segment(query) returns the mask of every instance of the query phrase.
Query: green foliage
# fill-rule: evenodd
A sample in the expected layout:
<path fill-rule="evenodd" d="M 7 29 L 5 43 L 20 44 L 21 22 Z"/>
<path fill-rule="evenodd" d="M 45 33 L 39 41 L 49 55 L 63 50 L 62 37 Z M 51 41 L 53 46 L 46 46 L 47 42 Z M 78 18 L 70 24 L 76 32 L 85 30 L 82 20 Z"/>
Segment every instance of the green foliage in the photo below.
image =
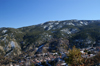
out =
<path fill-rule="evenodd" d="M 35 66 L 32 62 L 31 66 Z"/>
<path fill-rule="evenodd" d="M 46 65 L 46 62 L 44 61 L 40 63 L 42 64 L 40 65 Z"/>
<path fill-rule="evenodd" d="M 58 53 L 59 56 L 61 56 L 61 53 Z"/>
<path fill-rule="evenodd" d="M 68 58 L 64 60 L 66 61 L 66 63 L 70 64 L 68 65 L 75 64 L 80 64 L 82 60 L 81 53 L 79 49 L 75 48 L 75 46 L 71 49 L 73 50 L 69 49 L 69 53 L 67 54 Z"/>
<path fill-rule="evenodd" d="M 52 66 L 56 66 L 56 62 L 54 61 L 49 61 L 48 63 Z"/>
<path fill-rule="evenodd" d="M 88 50 L 84 50 L 84 52 L 88 52 Z"/>
<path fill-rule="evenodd" d="M 5 45 L 4 41 L 2 41 L 1 40 L 0 45 L 4 47 Z"/>
<path fill-rule="evenodd" d="M 91 52 L 88 52 L 88 54 L 91 54 Z"/>

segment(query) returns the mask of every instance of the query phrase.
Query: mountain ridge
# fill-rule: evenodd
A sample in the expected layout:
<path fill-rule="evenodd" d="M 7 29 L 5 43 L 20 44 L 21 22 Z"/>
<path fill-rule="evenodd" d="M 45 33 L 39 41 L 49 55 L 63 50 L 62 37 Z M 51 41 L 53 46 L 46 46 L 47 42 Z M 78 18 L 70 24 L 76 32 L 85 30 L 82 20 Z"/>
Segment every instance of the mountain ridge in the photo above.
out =
<path fill-rule="evenodd" d="M 18 28 L 17 29 L 13 28 L 0 28 L 0 47 L 1 47 L 0 51 L 1 55 L 7 55 L 8 53 L 8 57 L 10 55 L 20 55 L 24 50 L 24 52 L 30 50 L 30 49 L 34 49 L 39 48 L 42 44 L 46 42 L 46 47 L 51 47 L 47 49 L 45 49 L 41 52 L 52 52 L 56 51 L 58 52 L 61 50 L 57 50 L 53 49 L 53 46 L 54 47 L 57 49 L 62 48 L 64 48 L 65 45 L 66 47 L 64 51 L 73 46 L 74 45 L 78 48 L 82 48 L 91 46 L 95 45 L 97 46 L 99 45 L 99 41 L 100 37 L 99 39 L 100 35 L 99 37 L 100 32 L 98 31 L 100 31 L 99 26 L 100 28 L 100 20 L 65 20 L 61 21 L 49 21 L 41 24 L 24 27 Z M 62 47 L 55 47 L 56 45 L 58 46 L 61 45 Z M 12 43 L 11 43 L 12 41 L 14 45 L 12 47 Z M 52 49 L 54 50 L 52 51 L 48 51 L 51 49 Z M 63 41 L 61 42 L 59 44 L 59 41 Z M 68 43 L 66 44 L 65 42 L 67 41 Z M 11 48 L 14 47 L 13 49 Z M 15 45 L 16 43 L 16 47 Z M 67 44 L 68 46 L 66 46 Z"/>

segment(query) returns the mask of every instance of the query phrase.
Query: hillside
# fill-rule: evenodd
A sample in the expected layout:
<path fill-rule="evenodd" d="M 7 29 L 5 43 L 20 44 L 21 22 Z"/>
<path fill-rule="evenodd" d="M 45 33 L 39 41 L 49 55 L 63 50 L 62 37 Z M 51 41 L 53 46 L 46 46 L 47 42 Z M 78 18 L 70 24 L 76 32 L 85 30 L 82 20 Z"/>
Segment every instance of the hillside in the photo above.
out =
<path fill-rule="evenodd" d="M 12 57 L 18 55 L 20 55 L 22 53 L 33 49 L 34 50 L 36 51 L 34 52 L 35 51 L 31 51 L 35 53 L 45 52 L 60 52 L 67 51 L 67 49 L 68 49 L 75 45 L 78 48 L 82 48 L 94 46 L 99 46 L 100 38 L 100 20 L 66 20 L 62 21 L 49 21 L 41 24 L 24 27 L 18 28 L 17 29 L 13 28 L 0 28 L 0 54 L 4 56 L 11 56 L 12 54 Z"/>

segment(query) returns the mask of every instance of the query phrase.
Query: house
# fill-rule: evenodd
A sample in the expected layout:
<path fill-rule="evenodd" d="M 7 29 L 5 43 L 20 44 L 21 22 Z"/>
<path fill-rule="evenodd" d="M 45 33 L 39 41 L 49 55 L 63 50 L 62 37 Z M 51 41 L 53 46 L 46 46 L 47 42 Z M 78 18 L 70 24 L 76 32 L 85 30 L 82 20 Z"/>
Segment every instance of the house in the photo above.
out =
<path fill-rule="evenodd" d="M 82 50 L 83 51 L 79 51 L 83 54 L 86 53 Z"/>
<path fill-rule="evenodd" d="M 17 64 L 15 65 L 13 66 L 21 66 Z"/>
<path fill-rule="evenodd" d="M 10 61 L 9 66 L 13 66 L 12 61 L 11 63 Z"/>
<path fill-rule="evenodd" d="M 65 63 L 61 63 L 61 66 L 69 66 Z"/>
<path fill-rule="evenodd" d="M 56 66 L 68 66 L 68 64 L 63 61 L 58 61 L 56 64 Z"/>

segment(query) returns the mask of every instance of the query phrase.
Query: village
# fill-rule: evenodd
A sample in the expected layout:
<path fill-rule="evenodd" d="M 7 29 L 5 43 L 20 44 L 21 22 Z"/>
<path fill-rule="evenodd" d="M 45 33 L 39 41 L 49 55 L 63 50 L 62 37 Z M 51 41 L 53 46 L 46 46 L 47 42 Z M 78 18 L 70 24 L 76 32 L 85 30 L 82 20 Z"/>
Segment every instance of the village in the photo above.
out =
<path fill-rule="evenodd" d="M 54 65 L 57 66 L 67 66 L 69 65 L 65 62 L 64 58 L 69 57 L 67 55 L 68 51 L 64 52 L 56 53 L 58 52 L 52 53 L 47 52 L 49 53 L 42 53 L 36 54 L 32 56 L 29 56 L 28 54 L 20 56 L 21 59 L 17 60 L 14 60 L 14 62 L 10 62 L 9 64 L 3 66 L 41 66 L 45 65 L 50 66 Z M 90 47 L 86 48 L 80 49 L 81 55 L 81 57 L 86 58 L 90 58 L 96 56 L 96 55 L 99 51 L 99 48 L 97 47 Z"/>

